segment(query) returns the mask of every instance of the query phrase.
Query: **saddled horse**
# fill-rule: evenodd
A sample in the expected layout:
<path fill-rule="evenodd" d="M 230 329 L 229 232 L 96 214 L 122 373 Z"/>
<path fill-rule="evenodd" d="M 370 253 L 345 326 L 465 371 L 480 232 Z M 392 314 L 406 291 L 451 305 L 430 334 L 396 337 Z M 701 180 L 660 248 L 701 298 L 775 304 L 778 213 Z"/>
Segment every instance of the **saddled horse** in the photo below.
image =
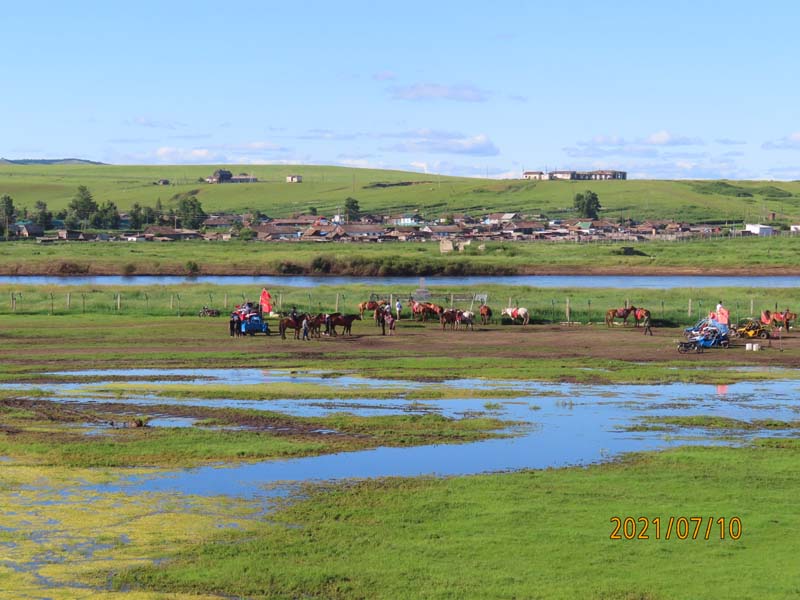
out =
<path fill-rule="evenodd" d="M 444 308 L 438 305 L 428 302 L 418 302 L 412 299 L 410 299 L 409 304 L 412 310 L 412 314 L 419 320 L 423 321 L 427 321 L 428 317 L 439 317 L 444 310 Z"/>
<path fill-rule="evenodd" d="M 608 327 L 611 327 L 614 323 L 614 318 L 619 318 L 623 319 L 623 323 L 627 326 L 627 318 L 638 309 L 632 305 L 631 307 L 625 308 L 609 309 L 606 313 L 605 318 L 605 322 Z"/>
<path fill-rule="evenodd" d="M 771 325 L 778 327 L 784 327 L 787 331 L 789 328 L 791 323 L 797 319 L 797 314 L 789 311 L 787 308 L 785 312 L 772 312 L 770 316 L 771 316 Z M 765 311 L 765 313 L 769 313 L 769 311 Z"/>
<path fill-rule="evenodd" d="M 521 321 L 522 325 L 528 325 L 530 320 L 530 314 L 527 308 L 521 307 L 519 308 L 503 308 L 501 315 L 509 318 L 512 322 Z"/>
<path fill-rule="evenodd" d="M 309 316 L 305 314 L 298 314 L 295 319 L 291 316 L 283 317 L 279 320 L 279 332 L 282 339 L 286 339 L 286 329 L 294 329 L 294 339 L 300 339 L 300 332 L 302 328 L 303 320 Z"/>
<path fill-rule="evenodd" d="M 335 327 L 340 325 L 342 328 L 342 335 L 352 335 L 351 330 L 353 320 L 361 320 L 361 315 L 356 314 L 348 315 L 335 314 L 331 316 L 331 332 L 333 336 L 337 335 Z"/>
<path fill-rule="evenodd" d="M 479 309 L 479 313 L 481 318 L 482 325 L 487 325 L 493 314 L 492 310 L 489 306 L 485 304 L 481 304 Z"/>
<path fill-rule="evenodd" d="M 635 327 L 639 327 L 640 322 L 642 322 L 651 317 L 651 312 L 647 309 L 641 307 L 636 309 L 633 313 L 635 323 Z"/>
<path fill-rule="evenodd" d="M 360 316 L 363 319 L 364 312 L 368 310 L 374 311 L 374 310 L 387 304 L 388 303 L 384 300 L 377 301 L 371 300 L 357 304 Z"/>

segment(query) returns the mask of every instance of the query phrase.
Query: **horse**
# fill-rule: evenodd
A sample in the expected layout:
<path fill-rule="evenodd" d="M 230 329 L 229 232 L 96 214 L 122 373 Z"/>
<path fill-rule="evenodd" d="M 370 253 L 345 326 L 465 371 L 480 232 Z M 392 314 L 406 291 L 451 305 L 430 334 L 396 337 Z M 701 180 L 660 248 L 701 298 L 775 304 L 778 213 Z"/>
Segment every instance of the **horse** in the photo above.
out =
<path fill-rule="evenodd" d="M 475 315 L 472 311 L 459 311 L 457 315 L 456 326 L 457 329 L 460 329 L 462 325 L 466 328 L 468 328 L 474 331 L 474 327 Z"/>
<path fill-rule="evenodd" d="M 789 311 L 787 308 L 783 313 L 777 312 L 771 312 L 771 325 L 778 327 L 784 327 L 788 331 L 791 322 L 795 321 L 797 318 L 797 314 Z"/>
<path fill-rule="evenodd" d="M 635 323 L 635 327 L 639 327 L 640 322 L 650 318 L 651 314 L 649 310 L 644 308 L 637 308 L 633 313 Z"/>
<path fill-rule="evenodd" d="M 605 318 L 605 322 L 607 327 L 611 327 L 614 323 L 614 318 L 622 318 L 625 325 L 627 325 L 627 318 L 638 309 L 632 305 L 631 307 L 625 308 L 609 309 L 606 313 Z"/>
<path fill-rule="evenodd" d="M 412 311 L 412 315 L 422 321 L 427 321 L 427 318 L 440 314 L 432 307 L 437 306 L 426 302 L 418 302 L 410 298 L 409 305 Z"/>
<path fill-rule="evenodd" d="M 371 300 L 362 302 L 357 305 L 359 312 L 361 318 L 363 319 L 364 312 L 368 310 L 374 310 L 388 303 L 384 300 L 377 301 Z"/>
<path fill-rule="evenodd" d="M 479 309 L 479 313 L 481 318 L 482 325 L 487 325 L 493 314 L 492 310 L 489 306 L 485 304 L 481 304 Z"/>
<path fill-rule="evenodd" d="M 296 319 L 290 316 L 281 318 L 279 321 L 279 332 L 282 339 L 286 339 L 286 330 L 290 328 L 294 330 L 294 339 L 300 339 L 300 332 L 302 328 L 302 323 L 304 319 L 308 317 L 308 315 L 297 315 Z"/>
<path fill-rule="evenodd" d="M 455 328 L 457 321 L 459 313 L 458 309 L 445 309 L 440 315 L 440 321 L 443 332 L 449 323 L 451 330 Z"/>
<path fill-rule="evenodd" d="M 342 326 L 342 335 L 352 335 L 351 330 L 353 320 L 361 320 L 361 315 L 354 314 L 352 315 L 346 315 L 336 314 L 335 316 L 331 314 L 331 331 L 333 336 L 337 335 L 335 328 L 338 325 Z"/>
<path fill-rule="evenodd" d="M 522 325 L 529 325 L 530 315 L 528 309 L 523 307 L 518 308 L 503 308 L 501 315 L 509 318 L 512 322 L 516 322 L 518 320 L 522 321 Z"/>

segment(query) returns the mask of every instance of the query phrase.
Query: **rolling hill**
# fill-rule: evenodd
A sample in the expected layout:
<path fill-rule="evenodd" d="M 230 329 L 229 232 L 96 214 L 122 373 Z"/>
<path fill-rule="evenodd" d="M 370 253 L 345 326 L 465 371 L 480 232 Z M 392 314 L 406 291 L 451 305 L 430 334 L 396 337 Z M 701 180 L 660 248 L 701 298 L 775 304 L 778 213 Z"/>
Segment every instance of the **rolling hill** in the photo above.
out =
<path fill-rule="evenodd" d="M 773 211 L 782 222 L 800 222 L 800 182 L 648 180 L 598 181 L 556 181 L 496 180 L 450 177 L 410 172 L 323 166 L 248 165 L 223 167 L 237 174 L 248 173 L 258 178 L 258 183 L 213 185 L 201 181 L 213 172 L 216 166 L 125 166 L 90 164 L 45 164 L 33 160 L 26 164 L 5 162 L 0 165 L 0 194 L 11 194 L 17 206 L 31 208 L 38 199 L 47 202 L 51 210 L 64 209 L 80 184 L 88 186 L 98 201 L 113 200 L 122 211 L 136 203 L 153 206 L 159 198 L 166 207 L 173 196 L 194 191 L 207 212 L 259 210 L 271 216 L 279 217 L 316 208 L 320 214 L 334 214 L 350 195 L 358 200 L 363 212 L 398 213 L 419 210 L 426 215 L 440 215 L 455 212 L 479 213 L 509 211 L 546 215 L 551 218 L 574 216 L 572 201 L 576 193 L 589 189 L 598 193 L 603 209 L 600 214 L 609 218 L 670 219 L 694 222 L 713 221 L 765 221 Z M 285 183 L 288 174 L 302 174 L 303 184 Z M 159 179 L 169 179 L 170 185 L 155 185 Z"/>

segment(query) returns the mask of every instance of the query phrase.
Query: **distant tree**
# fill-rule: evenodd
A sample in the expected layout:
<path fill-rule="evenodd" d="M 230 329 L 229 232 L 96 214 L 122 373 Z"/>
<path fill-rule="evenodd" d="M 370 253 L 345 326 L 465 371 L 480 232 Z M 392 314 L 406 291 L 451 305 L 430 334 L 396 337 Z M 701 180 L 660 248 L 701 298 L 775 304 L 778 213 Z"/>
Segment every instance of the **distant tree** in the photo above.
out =
<path fill-rule="evenodd" d="M 158 216 L 157 212 L 153 207 L 146 206 L 142 208 L 142 224 L 144 225 L 155 224 L 158 220 Z"/>
<path fill-rule="evenodd" d="M 87 222 L 92 214 L 97 212 L 98 206 L 93 197 L 89 189 L 85 186 L 79 186 L 75 195 L 68 205 L 68 210 L 74 214 L 80 222 Z"/>
<path fill-rule="evenodd" d="M 107 201 L 98 207 L 98 210 L 93 213 L 90 218 L 90 223 L 92 227 L 103 229 L 119 229 L 120 223 L 120 217 L 119 212 L 114 202 L 110 201 Z"/>
<path fill-rule="evenodd" d="M 585 218 L 594 219 L 598 219 L 598 211 L 602 208 L 597 194 L 589 190 L 585 192 L 576 194 L 574 198 L 574 207 L 577 211 L 580 217 Z"/>
<path fill-rule="evenodd" d="M 359 219 L 360 215 L 360 208 L 358 200 L 352 197 L 348 197 L 345 201 L 344 210 L 345 215 L 348 222 L 355 221 Z"/>
<path fill-rule="evenodd" d="M 313 216 L 317 216 L 318 214 L 318 210 L 315 206 L 311 206 L 308 210 L 309 214 Z"/>
<path fill-rule="evenodd" d="M 78 229 L 81 227 L 82 223 L 74 211 L 69 211 L 63 218 L 65 229 Z"/>
<path fill-rule="evenodd" d="M 239 239 L 243 241 L 252 241 L 256 236 L 256 232 L 249 228 L 242 228 L 239 232 Z"/>
<path fill-rule="evenodd" d="M 16 211 L 14 206 L 14 202 L 11 196 L 7 195 L 0 196 L 0 228 L 2 228 L 3 235 L 7 238 L 12 225 L 14 223 Z"/>
<path fill-rule="evenodd" d="M 52 212 L 48 211 L 46 202 L 41 201 L 37 201 L 35 205 L 33 218 L 34 222 L 40 226 L 45 230 L 53 229 L 53 216 Z"/>
<path fill-rule="evenodd" d="M 134 203 L 129 213 L 129 225 L 131 229 L 137 230 L 141 229 L 144 223 L 144 215 L 143 210 L 140 204 Z"/>
<path fill-rule="evenodd" d="M 175 210 L 175 214 L 180 222 L 182 228 L 197 229 L 207 217 L 206 213 L 203 210 L 201 204 L 195 196 L 181 197 Z"/>

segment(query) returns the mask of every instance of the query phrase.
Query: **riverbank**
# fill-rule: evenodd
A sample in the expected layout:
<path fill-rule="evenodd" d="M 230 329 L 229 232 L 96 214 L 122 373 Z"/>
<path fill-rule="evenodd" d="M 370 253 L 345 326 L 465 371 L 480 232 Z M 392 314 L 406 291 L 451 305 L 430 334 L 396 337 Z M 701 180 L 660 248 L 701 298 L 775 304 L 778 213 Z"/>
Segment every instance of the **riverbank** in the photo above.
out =
<path fill-rule="evenodd" d="M 168 243 L 124 243 L 72 242 L 41 246 L 32 242 L 5 242 L 0 247 L 0 275 L 314 275 L 386 276 L 583 274 L 700 275 L 758 274 L 799 275 L 800 237 L 760 238 L 759 237 L 676 242 L 651 241 L 633 244 L 633 254 L 623 248 L 632 247 L 631 243 L 597 244 L 526 242 L 497 242 L 468 246 L 464 253 L 440 254 L 438 243 L 392 243 L 382 244 L 222 242 L 187 241 Z"/>

